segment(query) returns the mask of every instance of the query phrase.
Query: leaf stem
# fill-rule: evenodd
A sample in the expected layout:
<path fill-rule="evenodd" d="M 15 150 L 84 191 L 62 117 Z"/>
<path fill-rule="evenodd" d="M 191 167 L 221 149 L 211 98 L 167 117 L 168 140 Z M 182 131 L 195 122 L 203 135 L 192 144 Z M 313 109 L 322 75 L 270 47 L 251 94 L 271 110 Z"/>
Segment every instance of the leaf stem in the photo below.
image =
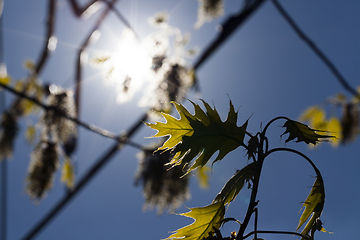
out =
<path fill-rule="evenodd" d="M 251 236 L 251 235 L 255 235 L 255 237 L 257 233 L 272 234 L 281 234 L 296 235 L 301 237 L 305 237 L 303 235 L 297 232 L 285 231 L 269 231 L 263 230 L 259 230 L 257 231 L 253 231 L 247 234 L 242 238 L 245 239 Z M 256 236 L 255 239 L 257 239 Z"/>
<path fill-rule="evenodd" d="M 246 229 L 249 223 L 252 214 L 256 211 L 256 207 L 258 203 L 256 200 L 258 189 L 261 172 L 262 167 L 264 160 L 265 156 L 263 150 L 264 142 L 266 137 L 262 134 L 260 134 L 260 143 L 258 147 L 258 153 L 257 155 L 258 159 L 255 163 L 255 170 L 253 182 L 253 186 L 252 190 L 249 204 L 248 209 L 243 222 L 239 229 L 238 233 L 236 237 L 236 240 L 244 240 L 243 236 Z"/>
<path fill-rule="evenodd" d="M 266 125 L 263 131 L 262 132 L 262 136 L 265 136 L 266 134 L 266 132 L 268 128 L 271 124 L 277 120 L 281 119 L 290 120 L 288 117 L 283 116 L 279 116 L 277 117 L 276 117 L 270 120 Z"/>
<path fill-rule="evenodd" d="M 284 151 L 291 152 L 296 154 L 302 157 L 306 160 L 308 161 L 315 171 L 318 177 L 322 179 L 322 178 L 321 174 L 319 170 L 316 166 L 311 159 L 304 154 L 299 151 L 295 150 L 296 149 L 286 148 L 274 148 L 265 153 L 265 157 L 266 157 L 271 154 L 275 152 Z"/>

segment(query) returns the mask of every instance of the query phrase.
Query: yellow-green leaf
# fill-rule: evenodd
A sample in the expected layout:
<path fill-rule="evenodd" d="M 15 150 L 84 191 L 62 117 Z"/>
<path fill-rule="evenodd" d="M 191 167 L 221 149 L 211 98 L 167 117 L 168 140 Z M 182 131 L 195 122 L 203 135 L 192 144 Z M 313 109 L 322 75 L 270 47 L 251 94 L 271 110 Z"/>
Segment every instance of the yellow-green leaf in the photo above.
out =
<path fill-rule="evenodd" d="M 288 142 L 297 138 L 296 142 L 300 142 L 302 141 L 306 143 L 307 144 L 311 143 L 315 145 L 322 139 L 327 140 L 330 138 L 334 138 L 334 136 L 326 135 L 321 135 L 316 132 L 327 132 L 325 131 L 317 130 L 313 129 L 302 123 L 288 119 L 283 126 L 284 127 L 286 128 L 285 132 L 280 136 L 282 136 L 287 133 L 289 133 L 289 137 L 287 138 L 285 142 Z"/>
<path fill-rule="evenodd" d="M 70 158 L 66 156 L 62 167 L 61 176 L 61 182 L 62 182 L 70 189 L 74 187 L 75 178 L 74 167 L 72 162 Z"/>
<path fill-rule="evenodd" d="M 331 143 L 333 147 L 337 147 L 339 144 L 342 138 L 342 130 L 340 122 L 338 118 L 334 117 L 333 117 L 329 119 L 327 125 L 327 129 L 334 137 L 331 141 Z"/>
<path fill-rule="evenodd" d="M 183 163 L 188 164 L 195 159 L 191 166 L 188 169 L 187 173 L 199 167 L 203 167 L 209 160 L 215 152 L 219 152 L 214 162 L 222 160 L 226 154 L 240 146 L 245 146 L 243 142 L 247 125 L 247 121 L 240 127 L 236 126 L 237 118 L 237 111 L 236 113 L 230 100 L 230 109 L 226 121 L 222 122 L 220 117 L 216 109 L 212 109 L 209 104 L 203 101 L 206 111 L 205 113 L 199 105 L 190 101 L 194 107 L 195 111 L 194 115 L 190 114 L 188 110 L 182 105 L 172 101 L 180 115 L 180 120 L 166 113 L 161 113 L 167 122 L 145 123 L 150 127 L 158 131 L 153 137 L 157 137 L 170 136 L 167 140 L 158 150 L 172 150 L 175 154 L 169 164 L 173 166 L 179 165 Z"/>
<path fill-rule="evenodd" d="M 317 177 L 317 178 L 314 184 L 310 193 L 305 201 L 302 206 L 304 209 L 299 221 L 299 223 L 297 227 L 297 231 L 298 230 L 303 226 L 306 221 L 308 221 L 301 233 L 301 234 L 305 235 L 309 235 L 308 234 L 313 227 L 314 224 L 317 218 L 319 218 L 322 212 L 324 206 L 325 198 L 325 193 L 323 181 L 321 177 Z"/>
<path fill-rule="evenodd" d="M 254 175 L 254 173 L 255 163 L 250 163 L 242 169 L 238 171 L 231 177 L 217 196 L 213 202 L 224 202 L 224 204 L 227 204 L 234 200 L 243 187 L 245 183 L 245 181 L 249 181 Z"/>
<path fill-rule="evenodd" d="M 11 81 L 11 77 L 8 75 L 4 76 L 0 76 L 0 83 L 5 84 L 3 85 L 8 85 Z"/>
<path fill-rule="evenodd" d="M 300 117 L 300 121 L 309 122 L 310 126 L 313 128 L 320 130 L 326 130 L 327 126 L 326 117 L 325 111 L 321 108 L 318 106 L 313 106 L 307 108 Z"/>
<path fill-rule="evenodd" d="M 28 59 L 24 61 L 24 68 L 28 70 L 32 70 L 31 71 L 35 69 L 36 65 L 32 60 Z"/>
<path fill-rule="evenodd" d="M 205 189 L 209 188 L 209 181 L 210 167 L 206 166 L 199 168 L 199 169 L 196 176 L 197 176 L 198 181 L 201 188 Z"/>
<path fill-rule="evenodd" d="M 28 124 L 27 128 L 25 132 L 25 136 L 27 140 L 29 143 L 33 143 L 35 139 L 36 135 L 36 130 L 34 125 L 32 124 Z"/>
<path fill-rule="evenodd" d="M 173 239 L 196 240 L 201 240 L 209 236 L 212 236 L 214 232 L 214 228 L 219 229 L 221 225 L 224 218 L 225 213 L 225 209 L 224 202 L 218 202 L 204 207 L 194 208 L 190 208 L 190 212 L 180 214 L 178 215 L 189 217 L 194 219 L 193 223 L 177 230 L 171 235 L 167 239 Z"/>

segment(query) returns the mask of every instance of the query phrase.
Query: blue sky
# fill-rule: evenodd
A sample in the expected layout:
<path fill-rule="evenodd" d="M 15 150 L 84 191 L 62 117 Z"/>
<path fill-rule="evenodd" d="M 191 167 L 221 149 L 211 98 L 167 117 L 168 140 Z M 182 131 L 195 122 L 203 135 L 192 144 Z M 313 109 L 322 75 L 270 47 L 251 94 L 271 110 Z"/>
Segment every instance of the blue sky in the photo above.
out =
<path fill-rule="evenodd" d="M 242 125 L 250 116 L 248 131 L 255 133 L 272 118 L 282 115 L 295 119 L 309 106 L 325 103 L 328 98 L 340 92 L 347 94 L 332 74 L 313 52 L 298 37 L 281 16 L 271 2 L 266 2 L 197 72 L 202 94 L 189 93 L 188 98 L 195 100 L 201 98 L 215 105 L 221 116 L 226 119 L 229 97 L 239 111 L 238 125 Z M 162 239 L 169 236 L 169 232 L 191 223 L 191 219 L 165 213 L 159 217 L 155 211 L 142 211 L 143 199 L 141 187 L 134 187 L 134 176 L 137 166 L 137 149 L 126 146 L 36 238 L 41 240 L 54 239 Z M 333 62 L 353 87 L 360 86 L 360 2 L 354 0 L 340 1 L 302 1 L 279 1 L 302 29 Z M 360 213 L 359 176 L 359 139 L 350 145 L 333 148 L 328 144 L 322 144 L 314 150 L 309 148 L 303 143 L 286 143 L 287 147 L 293 147 L 307 154 L 316 164 L 322 173 L 325 182 L 326 200 L 322 219 L 325 223 L 324 227 L 335 234 L 317 233 L 316 239 L 356 239 Z M 309 165 L 296 156 L 285 153 L 271 156 L 265 164 L 259 190 L 259 229 L 295 231 L 300 216 L 299 211 L 312 186 L 314 173 Z M 14 80 L 26 77 L 27 73 L 22 64 L 27 59 L 37 60 L 44 40 L 46 1 L 5 0 L 3 19 L 5 58 L 8 72 Z M 25 180 L 32 147 L 24 138 L 25 120 L 22 120 L 14 155 L 8 164 L 8 239 L 21 239 L 65 193 L 65 188 L 60 182 L 60 173 L 56 175 L 53 188 L 39 204 L 35 204 L 25 193 Z M 197 12 L 197 0 L 176 0 L 134 1 L 119 1 L 116 6 L 134 27 L 141 39 L 155 30 L 148 24 L 148 18 L 161 11 L 167 11 L 170 15 L 169 24 L 191 34 L 190 47 L 197 47 L 200 53 L 217 34 L 215 28 L 225 17 L 206 23 L 199 29 L 194 29 Z M 130 102 L 120 105 L 116 103 L 116 89 L 111 85 L 106 85 L 99 70 L 87 65 L 84 69 L 84 81 L 80 119 L 116 133 L 124 131 L 147 110 L 137 106 L 143 91 L 138 91 Z M 77 51 L 102 10 L 85 20 L 74 18 L 67 0 L 58 1 L 56 32 L 58 44 L 40 77 L 41 81 L 55 83 L 67 88 L 73 87 Z M 191 199 L 175 212 L 185 212 L 187 207 L 198 207 L 210 204 L 230 176 L 248 162 L 244 152 L 241 148 L 231 153 L 219 164 L 214 165 L 210 181 L 210 189 L 200 189 L 195 177 L 191 179 Z M 112 145 L 113 141 L 80 128 L 78 149 L 75 158 L 78 179 Z M 102 51 L 114 51 L 122 33 L 123 24 L 111 13 L 100 30 L 102 34 L 98 41 L 90 46 L 89 55 Z M 226 216 L 242 220 L 246 211 L 249 191 L 244 190 L 231 205 Z M 270 146 L 285 146 L 284 138 L 278 138 L 285 130 L 279 127 L 283 122 L 274 123 L 269 133 Z M 147 138 L 155 133 L 151 129 L 144 127 L 134 135 L 133 141 L 146 146 L 151 140 Z M 225 16 L 239 10 L 241 1 L 229 0 L 225 2 Z M 225 236 L 239 227 L 231 223 L 222 230 Z M 263 235 L 264 239 L 290 239 L 291 236 Z M 7 94 L 6 101 L 10 103 L 14 96 Z M 195 57 L 187 60 L 189 64 L 195 61 Z M 333 112 L 327 111 L 329 117 Z"/>

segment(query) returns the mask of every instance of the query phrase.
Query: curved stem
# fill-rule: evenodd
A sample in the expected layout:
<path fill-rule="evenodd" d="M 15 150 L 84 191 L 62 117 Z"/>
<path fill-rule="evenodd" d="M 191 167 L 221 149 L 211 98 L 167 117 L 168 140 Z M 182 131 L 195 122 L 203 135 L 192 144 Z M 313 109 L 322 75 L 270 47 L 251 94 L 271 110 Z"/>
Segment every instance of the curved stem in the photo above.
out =
<path fill-rule="evenodd" d="M 301 237 L 305 237 L 303 235 L 297 232 L 285 231 L 269 231 L 263 230 L 259 230 L 257 231 L 253 231 L 247 234 L 242 238 L 245 239 L 251 236 L 252 235 L 256 235 L 257 233 L 272 234 L 279 234 L 296 235 Z"/>
<path fill-rule="evenodd" d="M 304 154 L 299 151 L 295 150 L 296 149 L 284 148 L 274 148 L 265 153 L 265 157 L 264 158 L 271 154 L 275 152 L 281 151 L 285 151 L 294 153 L 302 157 L 308 161 L 315 171 L 318 177 L 322 178 L 321 174 L 319 170 L 316 166 L 311 160 L 311 159 Z"/>
<path fill-rule="evenodd" d="M 262 132 L 262 136 L 265 136 L 266 134 L 266 132 L 268 128 L 271 124 L 277 120 L 281 119 L 290 120 L 288 117 L 283 116 L 279 116 L 277 117 L 276 117 L 270 120 L 266 125 L 263 131 Z"/>

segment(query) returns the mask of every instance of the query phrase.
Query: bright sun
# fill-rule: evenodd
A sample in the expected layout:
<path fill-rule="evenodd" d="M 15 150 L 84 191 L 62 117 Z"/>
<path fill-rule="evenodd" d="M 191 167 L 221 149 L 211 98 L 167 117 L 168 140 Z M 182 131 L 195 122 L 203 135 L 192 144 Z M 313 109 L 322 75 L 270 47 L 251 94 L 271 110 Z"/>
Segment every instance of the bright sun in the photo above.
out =
<path fill-rule="evenodd" d="M 127 87 L 129 92 L 122 97 L 121 94 L 119 95 L 118 102 L 126 101 L 125 97 L 129 97 L 131 95 L 143 85 L 143 82 L 151 67 L 152 60 L 148 52 L 142 44 L 138 40 L 134 34 L 130 29 L 125 29 L 122 34 L 122 35 L 118 44 L 117 52 L 111 57 L 113 66 L 111 75 L 114 81 L 121 84 L 124 86 L 119 86 L 120 88 Z"/>

